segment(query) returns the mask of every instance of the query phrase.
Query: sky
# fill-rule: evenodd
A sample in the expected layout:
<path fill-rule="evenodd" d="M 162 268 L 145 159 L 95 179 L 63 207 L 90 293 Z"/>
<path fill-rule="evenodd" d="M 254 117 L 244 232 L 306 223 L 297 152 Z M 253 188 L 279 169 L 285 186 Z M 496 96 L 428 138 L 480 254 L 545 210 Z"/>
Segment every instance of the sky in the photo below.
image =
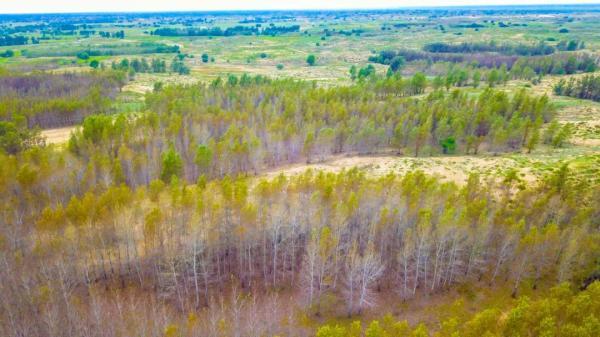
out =
<path fill-rule="evenodd" d="M 525 4 L 569 4 L 600 3 L 600 0 L 417 0 L 304 0 L 294 0 L 290 1 L 280 0 L 97 0 L 93 1 L 77 0 L 0 0 L 0 13 L 44 13 L 67 12 L 107 12 L 140 11 L 150 12 L 159 11 L 188 11 L 221 10 L 284 9 L 351 9 L 374 8 L 387 8 L 437 6 L 475 5 L 502 5 Z"/>

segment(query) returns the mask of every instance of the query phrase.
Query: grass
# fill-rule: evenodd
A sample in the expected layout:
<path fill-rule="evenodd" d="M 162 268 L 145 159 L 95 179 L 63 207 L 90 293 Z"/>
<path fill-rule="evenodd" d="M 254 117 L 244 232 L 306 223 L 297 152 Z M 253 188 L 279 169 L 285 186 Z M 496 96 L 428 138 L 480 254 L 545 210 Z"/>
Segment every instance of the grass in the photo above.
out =
<path fill-rule="evenodd" d="M 113 31 L 124 29 L 127 37 L 123 40 L 107 39 L 98 37 L 84 38 L 77 36 L 64 36 L 35 45 L 21 46 L 31 57 L 48 56 L 73 56 L 80 50 L 88 46 L 110 50 L 119 49 L 119 54 L 134 56 L 140 52 L 135 49 L 136 44 L 147 42 L 180 45 L 182 52 L 198 56 L 207 52 L 217 62 L 203 65 L 197 72 L 199 78 L 204 79 L 204 72 L 226 75 L 229 71 L 227 64 L 252 72 L 276 76 L 283 75 L 298 76 L 310 79 L 325 79 L 331 82 L 339 82 L 347 79 L 350 65 L 365 65 L 372 52 L 384 49 L 421 48 L 424 44 L 439 41 L 454 43 L 473 41 L 508 41 L 532 43 L 552 37 L 558 39 L 583 39 L 591 50 L 600 46 L 600 38 L 597 34 L 600 24 L 593 16 L 581 15 L 576 21 L 565 23 L 561 16 L 526 15 L 511 17 L 481 17 L 441 16 L 432 21 L 424 16 L 392 13 L 386 14 L 353 16 L 351 21 L 344 17 L 325 16 L 299 17 L 292 23 L 301 25 L 301 32 L 276 36 L 188 37 L 163 37 L 146 34 L 155 27 L 122 27 L 111 24 L 99 24 L 96 30 Z M 241 17 L 221 16 L 208 23 L 202 23 L 197 26 L 214 26 L 225 27 L 238 25 Z M 319 66 L 307 71 L 304 60 L 308 54 L 316 54 Z M 490 20 L 524 24 L 528 26 L 500 28 Z M 470 28 L 456 28 L 457 24 L 475 22 L 486 26 L 478 30 Z M 340 31 L 362 30 L 360 37 L 355 34 L 349 36 L 335 34 Z M 569 34 L 557 34 L 559 26 L 570 28 Z M 285 70 L 282 75 L 276 72 L 276 64 L 284 64 Z M 409 27 L 393 27 L 399 23 L 412 23 Z M 261 59 L 256 56 L 263 52 L 270 56 L 266 59 Z M 276 25 L 293 24 L 272 19 Z M 334 32 L 332 36 L 325 36 L 324 29 Z M 446 32 L 439 30 L 439 25 L 445 26 Z M 184 26 L 166 23 L 161 26 Z M 381 27 L 388 27 L 392 29 L 382 31 Z"/>

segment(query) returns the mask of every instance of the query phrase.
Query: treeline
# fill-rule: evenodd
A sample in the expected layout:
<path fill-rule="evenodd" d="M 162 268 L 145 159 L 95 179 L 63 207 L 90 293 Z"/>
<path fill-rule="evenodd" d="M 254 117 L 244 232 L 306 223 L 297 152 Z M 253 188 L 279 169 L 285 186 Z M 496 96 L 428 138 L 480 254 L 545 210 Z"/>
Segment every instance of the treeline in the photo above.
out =
<path fill-rule="evenodd" d="M 460 87 L 471 86 L 475 88 L 486 85 L 489 87 L 493 87 L 497 85 L 502 85 L 506 84 L 508 80 L 512 79 L 516 74 L 508 71 L 506 67 L 502 65 L 499 69 L 494 68 L 490 69 L 457 65 L 452 63 L 445 74 L 438 75 L 432 80 L 432 85 L 435 89 L 444 88 L 448 91 L 453 87 Z M 525 72 L 520 76 L 531 81 L 536 74 L 532 72 L 529 73 Z"/>
<path fill-rule="evenodd" d="M 349 326 L 333 325 L 324 325 L 317 329 L 315 337 L 344 337 L 429 336 L 522 336 L 532 334 L 536 336 L 556 336 L 560 337 L 577 336 L 593 337 L 600 329 L 600 282 L 596 282 L 579 292 L 573 290 L 571 284 L 565 283 L 552 288 L 536 299 L 524 297 L 507 309 L 506 308 L 490 306 L 473 314 L 467 314 L 463 305 L 458 304 L 454 311 L 445 314 L 438 327 L 432 329 L 421 323 L 411 327 L 406 320 L 397 321 L 390 315 L 386 315 L 380 320 L 374 320 L 364 326 L 360 321 L 354 321 Z"/>
<path fill-rule="evenodd" d="M 516 68 L 518 70 L 522 70 L 526 68 L 532 69 L 536 74 L 545 75 L 555 75 L 572 74 L 580 72 L 595 72 L 598 68 L 598 57 L 585 53 L 579 53 L 575 54 L 571 53 L 569 54 L 559 54 L 548 57 L 519 58 L 512 66 L 511 69 Z"/>
<path fill-rule="evenodd" d="M 466 53 L 470 54 L 479 53 L 498 53 L 506 55 L 535 56 L 542 55 L 548 55 L 553 54 L 556 50 L 556 48 L 542 41 L 536 44 L 506 44 L 508 43 L 500 44 L 494 41 L 488 42 L 465 42 L 458 44 L 439 42 L 427 44 L 422 48 L 424 52 L 439 53 Z M 577 49 L 577 44 L 574 50 Z"/>
<path fill-rule="evenodd" d="M 24 45 L 25 45 L 29 42 L 29 38 L 25 36 L 17 35 L 0 35 L 0 46 Z"/>
<path fill-rule="evenodd" d="M 298 335 L 302 325 L 290 314 L 288 323 L 256 323 L 256 304 L 235 292 L 269 298 L 269 290 L 297 294 L 290 300 L 314 314 L 357 315 L 376 305 L 382 297 L 403 299 L 441 292 L 460 284 L 500 285 L 509 287 L 517 297 L 522 286 L 537 288 L 569 280 L 579 285 L 595 271 L 598 247 L 599 191 L 590 185 L 573 181 L 565 165 L 546 177 L 539 186 L 523 187 L 516 175 L 509 175 L 500 185 L 488 185 L 473 174 L 464 187 L 443 183 L 420 172 L 369 179 L 356 169 L 337 174 L 310 171 L 290 178 L 281 177 L 252 183 L 242 177 L 210 181 L 201 179 L 192 187 L 173 177 L 167 185 L 158 179 L 134 191 L 125 185 L 103 185 L 107 168 L 118 178 L 119 168 L 39 149 L 17 159 L 3 156 L 0 161 L 2 177 L 21 177 L 2 180 L 2 261 L 0 291 L 0 332 L 5 336 L 85 335 L 88 330 L 117 335 L 127 332 L 160 334 L 171 322 L 190 329 L 190 334 L 208 336 L 234 335 L 246 330 L 248 335 L 280 334 Z M 219 301 L 232 292 L 227 311 L 219 311 Z M 219 320 L 233 320 L 219 331 Z M 164 153 L 163 160 L 173 162 L 172 154 Z M 271 318 L 278 317 L 280 311 L 274 308 Z M 135 161 L 123 161 L 123 165 L 137 165 Z M 245 305 L 250 314 L 243 314 Z"/>
<path fill-rule="evenodd" d="M 230 27 L 223 29 L 221 27 L 203 28 L 158 28 L 152 32 L 153 35 L 164 36 L 225 36 L 248 35 L 276 35 L 297 32 L 301 29 L 299 25 L 285 26 L 280 26 L 270 25 L 263 28 L 259 26 L 245 26 L 239 25 L 237 26 Z"/>
<path fill-rule="evenodd" d="M 124 39 L 125 37 L 125 32 L 122 30 L 114 32 L 111 32 L 113 33 L 106 31 L 99 31 L 98 33 L 101 37 L 106 38 L 111 38 Z"/>
<path fill-rule="evenodd" d="M 113 61 L 111 64 L 111 69 L 114 70 L 137 73 L 167 73 L 167 68 L 166 61 L 161 59 L 154 58 L 149 61 L 145 58 L 140 59 L 136 58 L 131 60 L 124 58 L 119 62 Z"/>
<path fill-rule="evenodd" d="M 594 72 L 598 67 L 598 58 L 586 53 L 563 53 L 546 56 L 523 57 L 481 53 L 467 54 L 449 53 L 451 54 L 426 52 L 406 49 L 402 49 L 397 51 L 385 50 L 376 55 L 369 56 L 369 61 L 377 63 L 389 65 L 400 58 L 404 59 L 407 62 L 424 61 L 430 63 L 444 62 L 465 64 L 483 68 L 499 68 L 504 65 L 507 69 L 513 71 L 514 78 L 522 78 L 524 74 L 533 72 L 536 75 L 563 74 L 572 74 L 578 72 Z"/>
<path fill-rule="evenodd" d="M 404 78 L 398 73 L 390 69 L 384 76 L 377 74 L 374 66 L 370 64 L 360 69 L 353 65 L 349 71 L 350 77 L 353 81 L 357 81 L 357 85 L 365 90 L 375 93 L 377 97 L 405 97 L 423 94 L 428 86 L 428 82 L 426 76 L 422 73 L 417 73 L 411 77 Z"/>
<path fill-rule="evenodd" d="M 85 116 L 109 110 L 112 103 L 111 100 L 125 83 L 122 74 L 114 72 L 106 72 L 104 73 L 82 74 L 48 74 L 44 73 L 22 74 L 12 73 L 0 74 L 0 120 L 13 121 L 25 118 L 27 127 L 38 126 L 42 128 L 47 128 L 71 125 L 81 122 Z"/>
<path fill-rule="evenodd" d="M 562 79 L 553 87 L 555 95 L 561 95 L 584 99 L 588 99 L 596 101 L 600 101 L 600 76 L 588 75 L 577 79 L 573 78 L 568 80 Z"/>
<path fill-rule="evenodd" d="M 125 38 L 125 34 L 124 30 L 117 31 L 113 32 L 105 31 L 100 31 L 85 29 L 83 29 L 78 32 L 80 36 L 88 37 L 93 36 L 97 34 L 101 37 L 106 38 L 110 38 L 123 39 Z"/>
<path fill-rule="evenodd" d="M 585 49 L 585 43 L 584 41 L 574 40 L 562 40 L 557 44 L 556 48 L 561 51 L 574 51 L 582 49 Z"/>
<path fill-rule="evenodd" d="M 401 57 L 408 62 L 421 61 L 425 61 L 429 63 L 443 62 L 460 63 L 467 63 L 476 64 L 481 67 L 485 67 L 489 68 L 494 67 L 498 67 L 504 64 L 510 67 L 519 58 L 516 56 L 498 55 L 500 54 L 491 55 L 482 53 L 472 54 L 460 54 L 456 53 L 452 54 L 440 53 L 434 53 L 409 49 L 401 49 L 397 51 L 389 50 L 381 50 L 378 55 L 373 55 L 369 57 L 369 61 L 382 64 L 391 64 L 395 58 Z"/>
<path fill-rule="evenodd" d="M 178 45 L 169 45 L 161 43 L 149 42 L 143 42 L 141 43 L 128 43 L 89 47 L 84 49 L 77 50 L 69 49 L 40 49 L 32 50 L 26 49 L 22 50 L 22 55 L 29 58 L 40 57 L 73 56 L 83 59 L 89 59 L 90 57 L 103 56 L 133 55 L 138 54 L 172 53 L 177 53 L 181 50 Z"/>

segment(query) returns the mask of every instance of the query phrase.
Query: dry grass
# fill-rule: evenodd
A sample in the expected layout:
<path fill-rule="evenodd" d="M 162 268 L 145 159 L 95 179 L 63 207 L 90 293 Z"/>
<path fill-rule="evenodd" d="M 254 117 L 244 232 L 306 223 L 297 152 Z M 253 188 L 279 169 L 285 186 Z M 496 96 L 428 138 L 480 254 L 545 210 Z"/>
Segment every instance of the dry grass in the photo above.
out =
<path fill-rule="evenodd" d="M 46 138 L 46 144 L 60 144 L 65 143 L 70 139 L 71 132 L 75 130 L 76 126 L 67 127 L 52 129 L 43 130 L 41 133 L 42 136 Z"/>
<path fill-rule="evenodd" d="M 503 171 L 517 166 L 517 162 L 513 159 L 508 157 L 480 156 L 455 156 L 420 158 L 383 155 L 381 156 L 363 156 L 337 157 L 318 163 L 293 165 L 266 172 L 265 177 L 272 178 L 280 174 L 290 176 L 299 174 L 309 169 L 335 173 L 352 168 L 357 168 L 370 175 L 381 176 L 391 173 L 401 175 L 410 171 L 419 170 L 437 177 L 443 181 L 454 182 L 460 184 L 465 183 L 470 173 L 475 172 L 484 176 L 497 177 L 501 176 Z M 519 171 L 523 180 L 532 181 L 536 180 L 536 176 L 529 168 L 521 168 Z"/>

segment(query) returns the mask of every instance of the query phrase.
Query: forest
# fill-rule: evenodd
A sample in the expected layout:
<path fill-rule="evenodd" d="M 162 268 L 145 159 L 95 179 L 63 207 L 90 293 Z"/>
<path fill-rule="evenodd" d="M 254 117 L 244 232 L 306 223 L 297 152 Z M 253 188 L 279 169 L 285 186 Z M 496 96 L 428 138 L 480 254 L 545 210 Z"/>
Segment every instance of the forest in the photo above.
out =
<path fill-rule="evenodd" d="M 28 127 L 38 126 L 45 128 L 63 126 L 81 122 L 85 116 L 109 110 L 111 104 L 111 96 L 113 99 L 124 83 L 121 73 L 73 74 L 54 75 L 50 74 L 25 74 L 0 71 L 0 119 L 6 121 L 12 121 L 24 118 Z"/>
<path fill-rule="evenodd" d="M 94 13 L 0 15 L 0 38 L 21 36 L 23 44 L 10 41 L 0 52 L 0 336 L 15 337 L 448 337 L 596 337 L 600 329 L 600 83 L 600 5 L 549 5 L 369 10 Z"/>
<path fill-rule="evenodd" d="M 239 79 L 232 77 L 225 83 L 217 80 L 208 86 L 168 87 L 147 95 L 146 102 L 150 113 L 133 120 L 122 116 L 114 120 L 107 117 L 97 116 L 84 121 L 81 133 L 75 133 L 69 143 L 69 149 L 80 156 L 91 157 L 105 153 L 117 157 L 128 152 L 132 160 L 145 162 L 149 175 L 139 175 L 139 169 L 131 170 L 138 173 L 138 177 L 127 175 L 127 179 L 135 185 L 159 177 L 160 154 L 172 150 L 181 165 L 180 175 L 193 183 L 200 174 L 219 177 L 242 172 L 258 172 L 265 167 L 304 161 L 321 160 L 335 154 L 348 153 L 368 154 L 391 148 L 417 156 L 429 156 L 442 153 L 466 153 L 515 151 L 524 148 L 533 149 L 541 139 L 540 126 L 553 120 L 553 111 L 546 97 L 532 97 L 523 92 L 511 99 L 501 92 L 490 89 L 473 99 L 457 90 L 446 96 L 443 92 L 430 93 L 424 100 L 378 94 L 387 90 L 394 90 L 405 81 L 396 78 L 388 88 L 375 85 L 373 90 L 363 90 L 369 84 L 335 88 L 316 88 L 309 83 L 288 80 L 273 81 L 259 77 L 246 76 Z M 202 169 L 196 166 L 198 159 L 204 163 Z"/>
<path fill-rule="evenodd" d="M 554 119 L 547 97 L 532 97 L 523 92 L 511 99 L 501 92 L 489 89 L 472 99 L 457 90 L 450 93 L 434 92 L 421 99 L 377 95 L 377 87 L 319 88 L 308 82 L 247 77 L 201 86 L 163 88 L 146 96 L 148 112 L 135 118 L 96 115 L 85 118 L 81 131 L 72 134 L 67 153 L 50 148 L 32 148 L 14 156 L 2 156 L 4 264 L 3 317 L 10 318 L 5 333 L 34 335 L 63 334 L 84 335 L 98 329 L 120 335 L 130 328 L 140 331 L 147 322 L 165 320 L 180 330 L 177 315 L 205 308 L 213 315 L 230 315 L 219 311 L 217 297 L 230 291 L 252 294 L 291 292 L 313 315 L 357 315 L 374 306 L 381 294 L 392 293 L 405 300 L 442 291 L 462 283 L 509 284 L 515 297 L 526 279 L 534 289 L 552 280 L 582 282 L 594 271 L 597 249 L 600 190 L 573 178 L 567 165 L 534 186 L 527 186 L 519 177 L 509 173 L 501 182 L 483 181 L 474 173 L 465 186 L 442 182 L 419 171 L 402 176 L 367 177 L 355 168 L 339 174 L 309 171 L 296 177 L 254 181 L 246 174 L 284 163 L 311 160 L 341 152 L 369 153 L 393 146 L 424 156 L 445 151 L 506 151 L 540 143 L 539 126 Z M 122 307 L 131 292 L 144 292 L 147 299 L 137 305 L 150 306 L 142 319 L 115 326 L 111 317 L 114 305 Z M 253 318 L 239 315 L 235 324 L 260 333 L 282 333 L 282 327 L 255 325 Z M 119 289 L 115 301 L 104 302 L 104 289 Z M 216 321 L 196 319 L 195 323 L 220 332 Z M 136 307 L 126 307 L 119 315 L 139 315 Z"/>
<path fill-rule="evenodd" d="M 442 183 L 417 171 L 402 177 L 391 175 L 372 180 L 354 169 L 336 176 L 310 171 L 295 178 L 280 177 L 251 186 L 245 177 L 200 182 L 191 188 L 175 178 L 167 185 L 156 179 L 144 188 L 133 190 L 125 185 L 93 188 L 79 197 L 68 190 L 86 186 L 75 182 L 65 166 L 63 182 L 44 183 L 43 167 L 26 166 L 16 167 L 8 161 L 5 171 L 18 170 L 19 186 L 2 186 L 5 191 L 36 196 L 37 202 L 19 206 L 5 203 L 6 249 L 3 273 L 3 313 L 13 321 L 3 326 L 31 335 L 48 335 L 54 328 L 66 334 L 84 334 L 91 328 L 122 335 L 127 327 L 139 331 L 147 322 L 176 319 L 176 313 L 193 312 L 202 307 L 218 312 L 218 303 L 210 303 L 228 288 L 257 295 L 275 290 L 300 289 L 299 299 L 316 314 L 354 315 L 374 305 L 380 293 L 392 293 L 406 299 L 432 294 L 465 282 L 510 283 L 514 297 L 518 294 L 523 280 L 528 279 L 533 289 L 550 280 L 581 282 L 594 268 L 598 242 L 599 191 L 571 181 L 566 166 L 539 186 L 515 191 L 518 179 L 507 179 L 499 186 L 485 185 L 474 175 L 464 187 Z M 237 325 L 252 327 L 258 336 L 268 328 L 248 317 L 226 317 Z M 138 305 L 149 306 L 143 317 L 127 322 L 106 315 L 139 315 Z M 144 291 L 146 299 L 134 306 L 129 305 L 126 293 Z M 104 286 L 124 295 L 105 303 Z M 33 216 L 33 226 L 18 226 L 14 221 Z M 172 317 L 160 307 L 171 304 L 175 312 Z M 52 189 L 52 197 L 41 191 L 40 187 Z M 499 198 L 492 192 L 498 188 L 503 192 Z M 196 324 L 218 324 L 211 319 Z M 67 304 L 77 297 L 77 307 Z M 60 328 L 48 324 L 60 320 Z M 583 329 L 583 321 L 572 322 Z"/>

